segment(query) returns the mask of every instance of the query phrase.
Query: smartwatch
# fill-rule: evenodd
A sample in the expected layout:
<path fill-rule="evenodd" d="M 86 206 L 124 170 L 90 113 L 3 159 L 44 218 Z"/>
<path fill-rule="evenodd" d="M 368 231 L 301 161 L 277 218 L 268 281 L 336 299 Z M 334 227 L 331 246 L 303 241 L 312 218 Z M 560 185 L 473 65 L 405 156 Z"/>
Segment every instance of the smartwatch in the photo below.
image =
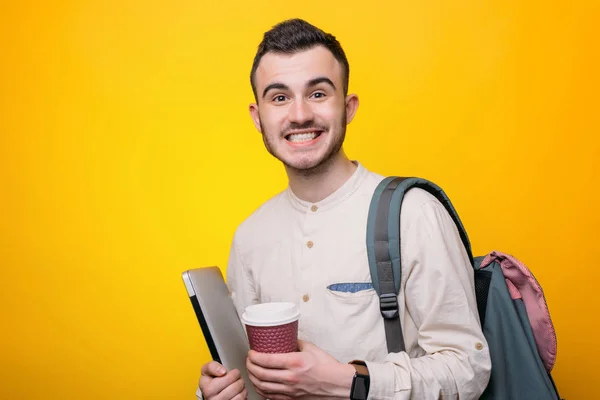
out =
<path fill-rule="evenodd" d="M 365 362 L 360 360 L 355 360 L 348 363 L 356 369 L 352 382 L 350 394 L 350 400 L 366 400 L 368 396 L 370 383 L 370 378 L 368 369 Z"/>

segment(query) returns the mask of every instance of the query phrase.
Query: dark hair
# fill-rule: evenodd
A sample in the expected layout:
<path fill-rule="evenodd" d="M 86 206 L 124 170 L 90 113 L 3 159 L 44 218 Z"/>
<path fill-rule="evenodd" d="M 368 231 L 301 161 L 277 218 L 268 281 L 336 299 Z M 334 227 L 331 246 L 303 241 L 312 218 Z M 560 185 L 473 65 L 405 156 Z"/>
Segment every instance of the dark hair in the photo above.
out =
<path fill-rule="evenodd" d="M 281 22 L 265 33 L 263 39 L 259 45 L 252 67 L 250 78 L 252 89 L 256 100 L 258 101 L 258 97 L 256 89 L 255 80 L 256 71 L 260 61 L 265 54 L 270 53 L 277 53 L 290 54 L 312 48 L 316 46 L 321 45 L 328 49 L 339 62 L 343 65 L 344 71 L 344 79 L 343 86 L 345 95 L 347 95 L 349 79 L 349 64 L 343 49 L 337 39 L 331 34 L 327 33 L 305 21 L 297 18 Z"/>

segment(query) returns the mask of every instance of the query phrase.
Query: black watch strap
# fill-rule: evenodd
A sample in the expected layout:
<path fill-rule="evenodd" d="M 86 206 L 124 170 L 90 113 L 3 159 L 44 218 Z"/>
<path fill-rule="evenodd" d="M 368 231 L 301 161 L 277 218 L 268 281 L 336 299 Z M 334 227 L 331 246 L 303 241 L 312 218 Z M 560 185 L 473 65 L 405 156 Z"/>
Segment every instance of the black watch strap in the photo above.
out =
<path fill-rule="evenodd" d="M 368 396 L 370 383 L 370 378 L 368 369 L 365 362 L 359 360 L 355 360 L 350 363 L 356 370 L 352 383 L 350 394 L 350 400 L 366 400 Z"/>

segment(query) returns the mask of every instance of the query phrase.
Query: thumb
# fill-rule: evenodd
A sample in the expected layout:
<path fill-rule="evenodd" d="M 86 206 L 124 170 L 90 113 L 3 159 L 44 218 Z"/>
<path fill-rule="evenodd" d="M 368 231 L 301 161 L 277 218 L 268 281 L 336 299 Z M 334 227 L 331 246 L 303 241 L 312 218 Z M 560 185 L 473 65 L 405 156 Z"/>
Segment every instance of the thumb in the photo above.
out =
<path fill-rule="evenodd" d="M 305 351 L 310 351 L 314 346 L 313 344 L 307 341 L 302 340 L 298 340 L 298 349 L 300 352 Z"/>
<path fill-rule="evenodd" d="M 219 363 L 215 362 L 216 361 L 212 361 L 202 366 L 201 371 L 202 375 L 205 375 L 211 377 L 219 377 L 225 375 L 227 372 L 226 368 Z"/>

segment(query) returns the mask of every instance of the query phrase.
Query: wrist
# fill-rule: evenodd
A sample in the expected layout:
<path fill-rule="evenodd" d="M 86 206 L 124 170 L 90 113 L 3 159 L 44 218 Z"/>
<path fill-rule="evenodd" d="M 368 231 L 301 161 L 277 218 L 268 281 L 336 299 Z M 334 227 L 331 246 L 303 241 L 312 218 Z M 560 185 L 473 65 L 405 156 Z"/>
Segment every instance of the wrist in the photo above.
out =
<path fill-rule="evenodd" d="M 338 398 L 349 399 L 353 380 L 356 370 L 351 364 L 340 363 L 334 368 L 328 365 L 326 372 L 330 386 L 330 393 L 332 398 Z"/>

